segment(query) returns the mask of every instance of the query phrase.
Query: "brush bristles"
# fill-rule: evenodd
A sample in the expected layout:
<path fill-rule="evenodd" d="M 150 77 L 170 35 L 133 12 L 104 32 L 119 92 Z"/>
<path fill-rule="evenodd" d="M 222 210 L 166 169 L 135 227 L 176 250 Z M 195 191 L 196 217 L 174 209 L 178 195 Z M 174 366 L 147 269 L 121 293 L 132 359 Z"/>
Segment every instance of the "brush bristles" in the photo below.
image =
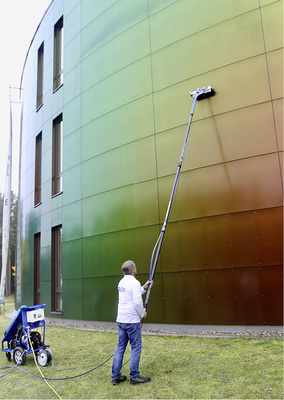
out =
<path fill-rule="evenodd" d="M 197 97 L 197 100 L 199 100 L 207 98 L 213 96 L 215 93 L 214 88 L 213 90 L 212 86 L 207 86 L 203 88 L 197 88 L 197 90 L 193 92 L 190 92 L 190 95 L 193 97 Z"/>

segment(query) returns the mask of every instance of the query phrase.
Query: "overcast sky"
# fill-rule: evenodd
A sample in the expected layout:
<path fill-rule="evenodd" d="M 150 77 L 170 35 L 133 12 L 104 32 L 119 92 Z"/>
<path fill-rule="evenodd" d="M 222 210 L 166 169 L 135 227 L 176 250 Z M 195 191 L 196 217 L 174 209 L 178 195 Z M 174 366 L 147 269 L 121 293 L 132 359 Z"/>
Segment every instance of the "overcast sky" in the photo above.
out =
<path fill-rule="evenodd" d="M 4 194 L 6 168 L 10 125 L 9 96 L 9 86 L 19 87 L 25 57 L 34 34 L 39 23 L 46 10 L 51 2 L 51 0 L 0 0 L 1 9 L 0 18 L 1 69 L 0 78 L 0 179 L 0 192 Z M 18 156 L 19 148 L 19 129 L 20 105 L 12 104 L 13 118 L 13 160 L 12 190 L 18 194 L 18 168 L 19 160 Z M 12 91 L 12 100 L 17 100 L 18 95 L 18 91 Z"/>

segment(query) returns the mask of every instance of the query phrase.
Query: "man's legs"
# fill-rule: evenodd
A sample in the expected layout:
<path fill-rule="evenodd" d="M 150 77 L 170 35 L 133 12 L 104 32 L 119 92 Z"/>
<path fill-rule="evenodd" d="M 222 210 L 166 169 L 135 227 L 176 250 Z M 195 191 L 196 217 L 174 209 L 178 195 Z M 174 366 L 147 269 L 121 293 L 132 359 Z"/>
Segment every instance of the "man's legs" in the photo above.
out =
<path fill-rule="evenodd" d="M 121 371 L 124 353 L 128 342 L 128 335 L 124 327 L 127 324 L 123 324 L 117 323 L 118 329 L 118 343 L 113 356 L 112 374 L 111 376 L 113 380 L 114 380 L 118 379 L 121 375 Z"/>
<path fill-rule="evenodd" d="M 131 354 L 129 367 L 130 369 L 130 379 L 134 378 L 138 376 L 139 376 L 139 366 L 142 348 L 141 326 L 141 324 L 139 323 L 133 323 L 128 329 L 128 336 L 131 347 Z"/>
<path fill-rule="evenodd" d="M 134 385 L 144 383 L 151 381 L 150 377 L 144 377 L 139 374 L 139 366 L 142 347 L 141 324 L 137 323 L 132 325 L 131 330 L 128 331 L 128 336 L 131 346 L 130 368 L 130 384 Z"/>
<path fill-rule="evenodd" d="M 112 383 L 115 384 L 122 382 L 126 380 L 126 376 L 121 375 L 121 371 L 124 353 L 129 339 L 131 347 L 130 367 L 130 384 L 134 384 L 145 383 L 152 380 L 149 378 L 141 377 L 139 373 L 139 366 L 142 348 L 141 323 L 128 323 L 130 324 L 122 323 L 117 323 L 119 336 L 118 340 L 118 344 L 114 353 L 113 359 L 112 372 Z"/>

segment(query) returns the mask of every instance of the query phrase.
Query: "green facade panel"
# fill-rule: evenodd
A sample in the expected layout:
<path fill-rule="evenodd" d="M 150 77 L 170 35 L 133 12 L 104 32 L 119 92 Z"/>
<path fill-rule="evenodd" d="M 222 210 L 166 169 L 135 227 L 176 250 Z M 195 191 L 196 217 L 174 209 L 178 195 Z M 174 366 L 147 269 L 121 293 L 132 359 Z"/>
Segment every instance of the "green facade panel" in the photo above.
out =
<path fill-rule="evenodd" d="M 77 202 L 72 203 L 65 206 L 61 212 L 61 219 L 62 223 L 66 229 L 65 229 L 63 233 L 63 237 L 64 241 L 68 241 L 81 238 L 82 230 L 81 224 L 82 206 L 81 201 L 77 201 Z"/>
<path fill-rule="evenodd" d="M 149 25 L 147 20 L 143 20 L 143 21 L 115 37 L 113 40 L 109 41 L 103 46 L 94 51 L 87 57 L 82 60 L 82 75 L 86 77 L 81 84 L 83 84 L 82 89 L 86 90 L 115 73 L 149 55 L 150 50 L 149 37 Z M 101 68 L 101 60 L 104 60 L 104 68 Z"/>
<path fill-rule="evenodd" d="M 134 141 L 154 134 L 153 101 L 152 95 L 148 95 L 130 103 L 96 119 L 82 127 L 82 161 L 86 160 Z"/>
<path fill-rule="evenodd" d="M 65 318 L 77 319 L 81 319 L 82 317 L 83 290 L 82 280 L 80 278 L 72 279 L 68 279 L 67 277 L 64 281 L 64 287 L 63 302 L 64 312 Z"/>
<path fill-rule="evenodd" d="M 62 256 L 64 260 L 63 275 L 64 279 L 72 280 L 81 279 L 83 275 L 83 271 L 82 254 L 83 250 L 82 249 L 82 242 L 81 238 L 76 240 L 64 241 L 62 248 Z"/>
<path fill-rule="evenodd" d="M 46 281 L 42 280 L 41 283 L 41 293 L 40 300 L 41 304 L 46 304 L 45 309 L 45 315 L 50 315 L 51 311 L 50 292 L 51 294 L 51 284 L 50 280 Z M 26 302 L 26 304 L 32 304 L 33 302 L 33 298 L 31 298 L 29 302 Z M 33 288 L 31 285 L 30 289 L 31 293 L 33 292 Z M 50 272 L 49 270 L 49 274 L 50 276 Z M 22 303 L 25 304 L 25 302 Z"/>
<path fill-rule="evenodd" d="M 111 76 L 109 78 L 98 83 L 94 86 L 82 93 L 82 124 L 84 125 L 101 116 L 123 106 L 128 103 L 150 94 L 152 89 L 151 82 L 151 68 L 150 57 L 146 57 L 128 66 Z M 86 74 L 83 79 L 88 79 Z"/>
<path fill-rule="evenodd" d="M 261 36 L 261 23 L 258 9 L 235 18 L 235 23 L 232 30 L 232 25 L 230 19 L 210 28 L 210 39 L 206 29 L 189 36 L 155 52 L 152 57 L 153 67 L 153 72 L 154 90 L 160 90 L 176 83 L 187 79 L 192 76 L 197 76 L 221 67 L 227 65 L 232 64 L 256 55 L 263 54 L 264 48 L 263 41 L 259 40 Z M 231 51 L 223 52 L 223 48 L 214 44 L 220 42 L 220 37 L 226 48 L 231 48 Z"/>
<path fill-rule="evenodd" d="M 94 277 L 115 276 L 120 277 L 120 270 L 116 268 L 118 264 L 122 264 L 126 259 L 139 258 L 140 264 L 139 273 L 148 274 L 149 258 L 149 253 L 151 252 L 153 243 L 156 239 L 158 232 L 159 234 L 157 227 L 153 226 L 154 227 L 137 228 L 92 236 L 84 238 L 82 242 L 83 262 L 83 274 L 84 278 Z"/>
<path fill-rule="evenodd" d="M 159 223 L 157 203 L 157 190 L 155 181 L 150 181 L 135 185 L 133 184 L 125 187 L 109 191 L 87 198 L 82 201 L 82 233 L 83 237 L 93 235 L 151 225 Z"/>
<path fill-rule="evenodd" d="M 233 19 L 248 12 L 259 8 L 258 0 L 253 0 L 249 2 L 242 0 L 234 4 L 232 2 L 228 5 L 226 0 L 219 1 L 215 3 L 205 0 L 194 0 L 190 2 L 184 0 L 182 1 L 177 1 L 165 8 L 159 12 L 153 14 L 150 19 L 151 37 L 151 43 L 152 51 L 154 52 L 204 30 L 208 30 L 208 36 L 209 42 L 212 26 L 214 31 L 216 25 Z M 226 38 L 223 37 L 220 39 L 226 41 Z M 151 1 L 148 3 L 156 3 Z M 230 29 L 235 29 L 235 26 Z"/>
<path fill-rule="evenodd" d="M 82 287 L 83 287 L 82 294 L 83 292 L 83 319 L 89 320 L 106 321 L 114 321 L 116 317 L 117 305 L 118 296 L 116 292 L 114 294 L 113 288 L 117 283 L 117 277 L 103 277 L 101 278 L 92 278 L 84 279 Z M 112 299 L 112 301 L 108 301 L 108 299 Z M 105 300 L 102 303 L 102 298 Z"/>
<path fill-rule="evenodd" d="M 41 231 L 41 282 L 49 282 L 50 285 L 51 277 L 51 247 L 49 246 L 42 246 L 44 235 L 43 231 L 42 233 Z M 49 300 L 50 294 L 50 288 L 47 293 L 48 298 Z"/>
<path fill-rule="evenodd" d="M 283 206 L 283 0 L 110 0 L 53 0 L 43 17 L 28 50 L 21 81 L 23 92 L 21 135 L 17 271 L 17 306 L 34 302 L 34 235 L 41 233 L 40 268 L 40 302 L 47 303 L 46 314 L 65 318 L 115 322 L 117 303 L 117 284 L 121 276 L 121 265 L 127 258 L 136 261 L 140 283 L 148 279 L 150 257 L 164 219 L 187 127 L 192 101 L 189 91 L 211 84 L 216 92 L 215 96 L 197 103 L 193 119 L 187 157 L 184 162 L 158 265 L 147 319 L 149 323 L 194 324 L 280 325 L 282 321 Z M 61 254 L 63 307 L 60 313 L 53 313 L 52 294 L 54 285 L 52 228 L 62 226 Z M 53 120 L 62 114 L 63 121 L 62 140 L 62 191 L 52 197 Z M 63 16 L 63 85 L 53 91 L 54 25 Z M 35 206 L 35 138 L 42 133 L 41 203 Z M 37 68 L 38 49 L 44 42 L 43 105 L 36 110 Z"/>
<path fill-rule="evenodd" d="M 84 185 L 83 196 L 87 197 L 125 186 L 154 179 L 156 174 L 155 153 L 155 140 L 153 136 L 145 139 L 128 144 L 93 158 L 87 161 L 82 164 L 82 184 Z M 135 169 L 131 167 L 135 165 Z"/>

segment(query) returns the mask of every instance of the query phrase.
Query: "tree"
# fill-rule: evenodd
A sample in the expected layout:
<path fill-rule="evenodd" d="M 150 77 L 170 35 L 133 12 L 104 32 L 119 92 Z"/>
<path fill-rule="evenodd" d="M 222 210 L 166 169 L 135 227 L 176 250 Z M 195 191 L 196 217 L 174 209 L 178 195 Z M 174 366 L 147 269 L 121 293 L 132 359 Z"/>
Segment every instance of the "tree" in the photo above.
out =
<path fill-rule="evenodd" d="M 10 234 L 10 247 L 11 261 L 11 265 L 16 265 L 16 258 L 17 238 L 17 225 L 18 205 L 18 200 L 16 195 L 15 195 L 12 190 L 11 195 L 11 213 Z"/>
<path fill-rule="evenodd" d="M 2 270 L 2 236 L 3 218 L 3 208 L 4 196 L 0 191 L 0 260 L 1 272 Z"/>
<path fill-rule="evenodd" d="M 9 275 L 7 275 L 7 281 L 12 283 L 15 281 L 10 277 L 14 278 L 11 275 L 12 271 L 11 270 L 11 266 L 16 266 L 16 257 L 17 235 L 17 222 L 18 204 L 18 200 L 16 195 L 11 190 L 11 205 L 10 228 L 9 249 L 9 253 L 8 257 L 9 261 L 8 272 L 9 270 Z M 0 268 L 2 274 L 2 236 L 3 214 L 3 208 L 4 196 L 0 191 Z M 11 294 L 11 289 L 14 289 L 13 284 L 8 287 L 6 285 L 6 293 L 8 289 L 8 294 Z"/>

